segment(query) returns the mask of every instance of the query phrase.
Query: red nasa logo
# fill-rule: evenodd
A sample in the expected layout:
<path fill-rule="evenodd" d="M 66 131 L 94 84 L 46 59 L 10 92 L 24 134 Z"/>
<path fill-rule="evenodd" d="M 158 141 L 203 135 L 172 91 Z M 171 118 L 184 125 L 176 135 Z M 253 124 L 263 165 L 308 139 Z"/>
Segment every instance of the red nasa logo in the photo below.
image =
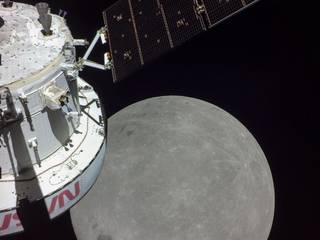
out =
<path fill-rule="evenodd" d="M 73 192 L 69 189 L 65 189 L 55 195 L 51 200 L 50 206 L 48 210 L 48 211 L 50 215 L 54 213 L 56 212 L 54 211 L 60 211 L 64 209 L 66 205 L 66 203 L 75 202 L 77 198 L 80 194 L 81 192 L 80 185 L 79 181 L 75 183 L 73 187 L 74 187 Z M 22 226 L 18 215 L 15 211 L 11 211 L 1 216 L 0 214 L 0 235 L 23 231 L 23 227 Z"/>

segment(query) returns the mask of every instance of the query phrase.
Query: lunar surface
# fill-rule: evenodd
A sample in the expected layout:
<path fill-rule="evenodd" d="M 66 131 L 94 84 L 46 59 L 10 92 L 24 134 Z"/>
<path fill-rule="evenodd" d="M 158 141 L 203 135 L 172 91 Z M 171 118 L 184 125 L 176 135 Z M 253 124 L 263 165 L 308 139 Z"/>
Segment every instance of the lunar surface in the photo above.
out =
<path fill-rule="evenodd" d="M 270 232 L 274 213 L 274 190 L 272 176 L 265 155 L 254 138 L 242 124 L 229 114 L 214 105 L 198 100 L 185 97 L 172 96 L 148 99 L 125 108 L 110 118 L 108 126 L 108 147 L 107 158 L 101 174 L 95 186 L 83 200 L 70 211 L 75 231 L 79 240 L 250 240 L 266 240 Z"/>

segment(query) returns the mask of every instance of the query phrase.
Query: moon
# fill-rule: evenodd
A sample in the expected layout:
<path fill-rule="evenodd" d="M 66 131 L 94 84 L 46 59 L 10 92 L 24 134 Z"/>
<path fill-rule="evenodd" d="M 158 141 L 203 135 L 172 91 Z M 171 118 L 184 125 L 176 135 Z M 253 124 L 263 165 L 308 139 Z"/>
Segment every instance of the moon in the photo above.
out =
<path fill-rule="evenodd" d="M 225 111 L 209 103 L 192 98 L 177 96 L 164 96 L 145 100 L 132 105 L 120 111 L 109 119 L 108 128 L 108 146 L 106 162 L 99 178 L 93 188 L 83 200 L 70 211 L 75 232 L 79 240 L 216 240 L 266 240 L 270 232 L 274 214 L 275 200 L 272 176 L 266 157 L 255 139 L 241 123 Z"/>

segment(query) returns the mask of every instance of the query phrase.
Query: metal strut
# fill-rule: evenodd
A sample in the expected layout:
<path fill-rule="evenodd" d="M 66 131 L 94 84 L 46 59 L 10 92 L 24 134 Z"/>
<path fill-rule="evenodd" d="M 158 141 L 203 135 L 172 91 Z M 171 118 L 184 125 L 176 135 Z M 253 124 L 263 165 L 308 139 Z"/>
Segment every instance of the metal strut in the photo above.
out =
<path fill-rule="evenodd" d="M 81 111 L 83 113 L 86 115 L 98 125 L 101 126 L 103 126 L 103 119 L 101 115 L 99 116 L 99 120 L 97 120 L 93 117 L 91 116 L 89 112 L 85 111 L 88 108 L 94 103 L 96 103 L 96 104 L 98 108 L 102 107 L 100 105 L 99 99 L 94 99 L 92 100 L 88 103 L 85 105 L 80 105 Z"/>
<path fill-rule="evenodd" d="M 106 39 L 106 35 L 107 35 L 105 27 L 103 27 L 97 31 L 95 36 L 88 48 L 85 54 L 82 58 L 80 58 L 77 64 L 79 69 L 83 69 L 84 66 L 86 66 L 102 70 L 110 70 L 112 67 L 112 61 L 111 61 L 109 53 L 106 53 L 104 59 L 104 64 L 97 63 L 88 59 L 93 50 L 97 43 L 100 37 L 102 44 L 105 44 L 107 42 Z"/>

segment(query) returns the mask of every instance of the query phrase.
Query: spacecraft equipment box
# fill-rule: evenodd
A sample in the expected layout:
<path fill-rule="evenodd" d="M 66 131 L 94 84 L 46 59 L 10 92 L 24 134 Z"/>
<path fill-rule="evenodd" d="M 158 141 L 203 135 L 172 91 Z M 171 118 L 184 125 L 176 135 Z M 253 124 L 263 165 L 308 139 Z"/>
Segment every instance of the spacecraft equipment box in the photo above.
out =
<path fill-rule="evenodd" d="M 24 231 L 19 218 L 19 206 L 22 201 L 33 202 L 39 200 L 44 200 L 51 219 L 55 218 L 67 210 L 81 199 L 95 182 L 103 163 L 106 148 L 105 133 L 102 110 L 98 96 L 90 85 L 78 76 L 80 68 L 76 63 L 75 46 L 86 42 L 81 40 L 75 40 L 72 36 L 63 17 L 51 14 L 47 4 L 41 3 L 34 6 L 20 3 L 4 1 L 0 3 L 0 52 L 1 56 L 0 77 L 0 236 Z"/>

